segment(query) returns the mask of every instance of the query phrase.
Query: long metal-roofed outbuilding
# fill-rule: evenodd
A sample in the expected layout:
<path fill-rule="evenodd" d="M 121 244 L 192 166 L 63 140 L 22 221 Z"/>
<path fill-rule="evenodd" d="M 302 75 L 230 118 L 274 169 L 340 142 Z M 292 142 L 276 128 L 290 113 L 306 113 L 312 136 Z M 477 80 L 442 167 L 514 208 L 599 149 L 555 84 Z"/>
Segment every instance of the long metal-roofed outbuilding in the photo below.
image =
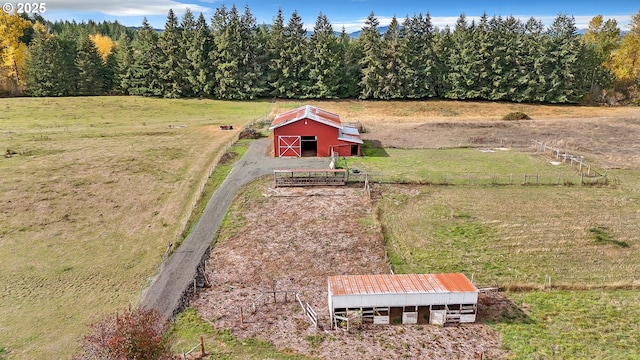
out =
<path fill-rule="evenodd" d="M 449 323 L 470 323 L 476 320 L 478 293 L 476 286 L 462 273 L 445 273 L 443 274 L 389 274 L 367 275 L 344 275 L 328 277 L 328 302 L 332 326 L 336 327 L 340 321 L 349 321 L 353 313 L 357 314 L 365 321 L 381 324 L 399 323 L 408 324 L 419 324 L 426 323 L 442 325 Z"/>
<path fill-rule="evenodd" d="M 269 128 L 274 134 L 274 156 L 279 157 L 290 157 L 313 156 L 324 157 L 331 156 L 333 152 L 339 156 L 359 156 L 361 150 L 360 146 L 363 142 L 357 128 L 342 123 L 339 115 L 327 111 L 310 105 L 306 105 L 277 115 Z"/>

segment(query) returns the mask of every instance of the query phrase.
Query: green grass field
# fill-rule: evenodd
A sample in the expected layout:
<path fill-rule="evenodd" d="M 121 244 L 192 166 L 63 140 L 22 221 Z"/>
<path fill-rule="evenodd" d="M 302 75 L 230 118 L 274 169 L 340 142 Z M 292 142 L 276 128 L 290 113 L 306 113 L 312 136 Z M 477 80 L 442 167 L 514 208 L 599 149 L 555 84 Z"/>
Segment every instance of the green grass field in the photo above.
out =
<path fill-rule="evenodd" d="M 564 291 L 508 293 L 508 297 L 520 308 L 527 312 L 527 318 L 506 318 L 492 325 L 502 334 L 504 348 L 509 351 L 512 359 L 637 359 L 640 352 L 640 339 L 637 335 L 640 330 L 640 304 L 637 297 L 639 293 L 635 290 L 612 290 L 606 291 L 591 290 L 587 291 Z"/>
<path fill-rule="evenodd" d="M 581 181 L 579 175 L 568 166 L 553 166 L 544 156 L 538 156 L 534 153 L 519 152 L 515 150 L 477 149 L 468 148 L 454 149 L 397 149 L 393 148 L 385 149 L 373 147 L 367 141 L 362 152 L 366 155 L 358 158 L 340 159 L 337 165 L 344 168 L 357 169 L 364 173 L 373 174 L 372 179 L 385 182 L 448 184 L 497 184 L 522 183 L 524 174 L 532 175 L 539 174 L 539 184 L 561 184 L 572 183 L 577 184 Z"/>
<path fill-rule="evenodd" d="M 492 325 L 502 336 L 503 347 L 513 359 L 635 359 L 640 352 L 640 343 L 636 337 L 639 327 L 640 245 L 637 238 L 640 173 L 636 170 L 613 170 L 609 175 L 613 180 L 609 186 L 457 186 L 423 185 L 394 186 L 386 187 L 378 204 L 378 211 L 390 260 L 396 272 L 403 273 L 463 272 L 481 286 L 498 286 L 519 292 L 508 291 L 506 295 L 527 317 L 505 315 Z M 469 166 L 453 158 L 439 167 L 454 173 Z M 476 159 L 477 171 L 488 171 L 498 165 Z M 552 290 L 541 291 L 547 275 L 551 276 Z M 409 150 L 410 158 L 419 158 L 418 150 Z M 537 159 L 532 157 L 529 166 L 538 167 Z M 410 162 L 415 169 L 420 169 L 420 163 L 414 160 Z M 463 154 L 466 150 L 455 150 L 447 154 Z M 362 167 L 369 165 L 364 158 Z M 401 161 L 394 169 L 403 167 Z M 515 159 L 523 155 L 513 153 Z"/>
<path fill-rule="evenodd" d="M 640 243 L 637 238 L 639 194 L 623 188 L 564 186 L 542 187 L 530 186 L 494 187 L 462 187 L 425 186 L 415 190 L 415 194 L 391 190 L 383 195 L 379 208 L 389 255 L 394 268 L 400 272 L 437 272 L 460 271 L 473 276 L 476 283 L 486 285 L 543 285 L 546 274 L 551 276 L 553 285 L 579 288 L 603 285 L 638 285 L 640 281 Z"/>
<path fill-rule="evenodd" d="M 232 123 L 237 130 L 250 121 L 266 116 L 270 109 L 270 102 L 226 102 L 207 100 L 172 100 L 131 97 L 96 97 L 92 98 L 32 98 L 0 99 L 0 148 L 4 156 L 0 160 L 0 202 L 3 206 L 0 216 L 0 280 L 3 287 L 0 297 L 0 353 L 9 358 L 67 358 L 75 351 L 78 339 L 85 333 L 88 324 L 107 314 L 137 303 L 139 295 L 155 272 L 169 243 L 179 240 L 179 229 L 213 160 L 223 151 L 238 131 L 221 131 L 219 125 Z"/>

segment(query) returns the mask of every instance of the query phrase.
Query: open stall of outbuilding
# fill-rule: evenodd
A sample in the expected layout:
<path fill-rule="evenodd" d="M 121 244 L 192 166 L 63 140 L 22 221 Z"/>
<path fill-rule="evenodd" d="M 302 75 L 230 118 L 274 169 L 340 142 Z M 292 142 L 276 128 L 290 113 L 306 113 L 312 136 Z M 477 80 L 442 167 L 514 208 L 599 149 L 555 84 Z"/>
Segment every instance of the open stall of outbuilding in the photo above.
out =
<path fill-rule="evenodd" d="M 351 320 L 357 318 L 365 322 L 371 322 L 375 324 L 420 324 L 425 323 L 443 325 L 475 322 L 476 318 L 478 297 L 479 290 L 463 273 L 445 273 L 443 274 L 388 274 L 366 275 L 341 275 L 328 277 L 328 302 L 332 327 L 336 327 L 340 324 L 348 325 Z"/>

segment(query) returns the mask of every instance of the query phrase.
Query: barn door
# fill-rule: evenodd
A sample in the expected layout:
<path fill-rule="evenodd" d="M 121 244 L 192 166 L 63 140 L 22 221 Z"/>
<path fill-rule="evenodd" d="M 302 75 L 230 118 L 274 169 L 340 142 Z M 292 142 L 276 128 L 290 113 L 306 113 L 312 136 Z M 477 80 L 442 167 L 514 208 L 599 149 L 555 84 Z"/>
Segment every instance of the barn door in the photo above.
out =
<path fill-rule="evenodd" d="M 301 136 L 278 136 L 278 157 L 292 156 L 299 157 L 301 156 Z"/>

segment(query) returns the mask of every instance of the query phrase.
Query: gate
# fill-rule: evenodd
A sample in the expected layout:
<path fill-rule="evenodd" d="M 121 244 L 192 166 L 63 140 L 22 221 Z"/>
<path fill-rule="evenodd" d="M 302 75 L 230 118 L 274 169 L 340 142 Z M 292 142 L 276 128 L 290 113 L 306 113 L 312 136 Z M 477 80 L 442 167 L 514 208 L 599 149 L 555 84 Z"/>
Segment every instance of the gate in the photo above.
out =
<path fill-rule="evenodd" d="M 278 156 L 281 157 L 290 156 L 301 157 L 301 136 L 278 136 Z"/>

